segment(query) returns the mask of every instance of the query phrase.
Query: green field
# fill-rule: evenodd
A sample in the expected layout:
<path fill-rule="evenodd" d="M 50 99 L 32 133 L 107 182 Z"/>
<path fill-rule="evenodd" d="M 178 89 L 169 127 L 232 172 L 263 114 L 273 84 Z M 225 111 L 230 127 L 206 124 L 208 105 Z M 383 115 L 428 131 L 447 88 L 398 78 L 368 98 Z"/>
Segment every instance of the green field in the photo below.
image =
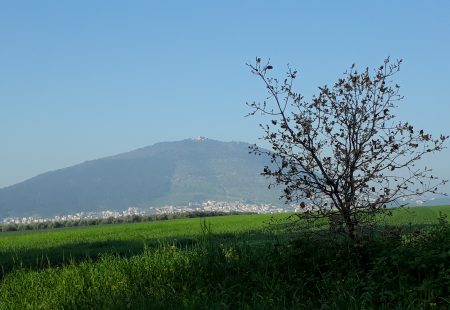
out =
<path fill-rule="evenodd" d="M 30 268 L 39 268 L 50 265 L 59 264 L 75 260 L 83 260 L 87 258 L 95 258 L 105 254 L 117 254 L 129 256 L 142 253 L 145 247 L 154 247 L 164 244 L 190 244 L 197 241 L 202 234 L 202 223 L 206 222 L 213 233 L 242 238 L 246 240 L 255 239 L 255 234 L 260 234 L 272 215 L 234 215 L 206 218 L 196 218 L 124 224 L 77 227 L 32 231 L 9 232 L 0 234 L 0 264 L 3 272 L 11 270 L 18 262 Z"/>
<path fill-rule="evenodd" d="M 381 234 L 356 247 L 347 240 L 330 236 L 314 236 L 271 229 L 269 222 L 272 215 L 243 215 L 185 219 L 151 222 L 55 229 L 40 231 L 9 232 L 0 234 L 0 309 L 63 309 L 186 308 L 198 309 L 259 308 L 263 309 L 284 308 L 310 309 L 324 307 L 330 309 L 355 308 L 400 308 L 423 309 L 446 308 L 450 306 L 450 228 L 443 215 L 450 215 L 449 207 L 423 207 L 395 210 L 392 217 L 387 218 Z M 275 215 L 279 220 L 287 215 Z"/>

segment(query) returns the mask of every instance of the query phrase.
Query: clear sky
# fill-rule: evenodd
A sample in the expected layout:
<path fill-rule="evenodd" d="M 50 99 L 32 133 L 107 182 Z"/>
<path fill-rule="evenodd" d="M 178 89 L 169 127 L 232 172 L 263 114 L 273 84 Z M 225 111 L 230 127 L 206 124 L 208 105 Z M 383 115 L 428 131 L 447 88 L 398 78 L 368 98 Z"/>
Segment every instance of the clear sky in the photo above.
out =
<path fill-rule="evenodd" d="M 244 118 L 248 110 L 244 103 L 264 96 L 264 88 L 244 65 L 258 56 L 271 59 L 280 75 L 287 62 L 301 71 L 296 86 L 307 98 L 316 92 L 317 86 L 333 83 L 353 62 L 362 67 L 380 65 L 386 56 L 405 59 L 403 69 L 396 77 L 405 98 L 397 112 L 400 118 L 436 134 L 450 134 L 450 1 L 281 1 L 114 1 L 110 0 L 48 1 L 0 1 L 0 187 L 10 185 L 47 171 L 65 167 L 85 161 L 123 152 L 162 141 L 180 140 L 201 135 L 218 140 L 256 142 L 261 134 L 257 118 Z M 450 151 L 446 151 L 425 162 L 436 168 L 440 176 L 450 178 Z"/>

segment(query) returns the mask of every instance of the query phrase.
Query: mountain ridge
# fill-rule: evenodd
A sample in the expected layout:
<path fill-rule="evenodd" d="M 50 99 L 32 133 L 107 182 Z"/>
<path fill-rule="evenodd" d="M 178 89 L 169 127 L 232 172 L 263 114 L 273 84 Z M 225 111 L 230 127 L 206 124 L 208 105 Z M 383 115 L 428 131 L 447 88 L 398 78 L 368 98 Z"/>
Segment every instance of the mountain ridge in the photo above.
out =
<path fill-rule="evenodd" d="M 84 211 L 95 211 L 107 209 L 116 210 L 137 206 L 160 206 L 166 204 L 186 205 L 190 202 L 209 200 L 244 200 L 262 203 L 278 202 L 279 192 L 267 189 L 269 181 L 260 175 L 263 166 L 270 163 L 269 159 L 249 153 L 250 144 L 243 142 L 227 142 L 201 138 L 167 142 L 161 142 L 127 152 L 88 161 L 68 167 L 43 173 L 22 182 L 0 189 L 0 217 L 17 216 L 49 216 Z"/>

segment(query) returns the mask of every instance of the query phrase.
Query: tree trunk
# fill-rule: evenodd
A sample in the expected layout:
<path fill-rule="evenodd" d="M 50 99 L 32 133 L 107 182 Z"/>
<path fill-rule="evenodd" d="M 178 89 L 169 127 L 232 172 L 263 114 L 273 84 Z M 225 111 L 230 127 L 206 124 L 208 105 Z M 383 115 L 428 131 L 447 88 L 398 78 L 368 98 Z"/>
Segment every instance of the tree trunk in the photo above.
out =
<path fill-rule="evenodd" d="M 345 210 L 342 215 L 342 216 L 344 220 L 347 231 L 347 235 L 353 240 L 356 240 L 357 235 L 356 230 L 356 226 L 354 222 L 352 219 L 349 211 Z"/>

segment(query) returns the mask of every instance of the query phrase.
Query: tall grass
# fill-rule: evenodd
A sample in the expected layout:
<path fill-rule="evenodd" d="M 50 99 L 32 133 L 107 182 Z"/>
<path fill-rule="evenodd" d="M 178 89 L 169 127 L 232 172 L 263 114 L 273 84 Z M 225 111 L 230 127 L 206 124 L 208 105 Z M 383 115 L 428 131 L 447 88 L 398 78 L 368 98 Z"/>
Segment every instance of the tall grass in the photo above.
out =
<path fill-rule="evenodd" d="M 190 223 L 195 225 L 194 234 L 175 235 L 171 238 L 155 238 L 129 239 L 141 241 L 140 250 L 135 253 L 123 253 L 110 248 L 111 243 L 105 243 L 105 248 L 85 257 L 67 258 L 64 263 L 56 264 L 52 257 L 40 258 L 40 266 L 21 263 L 22 252 L 18 250 L 14 266 L 4 272 L 4 277 L 0 283 L 0 309 L 228 309 L 447 309 L 450 305 L 450 227 L 444 215 L 435 217 L 434 224 L 411 230 L 390 226 L 380 234 L 358 244 L 330 235 L 296 235 L 295 239 L 263 230 L 263 217 L 254 229 L 244 228 L 246 221 L 238 217 L 240 228 L 234 231 L 231 222 L 217 228 L 213 221 Z M 127 228 L 129 235 L 135 236 L 133 224 Z M 144 233 L 140 226 L 136 226 L 137 235 Z M 405 214 L 399 218 L 409 223 Z M 42 247 L 42 253 L 47 253 L 48 247 Z M 24 249 L 23 245 L 18 244 L 18 249 Z M 61 245 L 75 245 L 62 242 Z M 103 240 L 101 235 L 96 242 Z M 146 236 L 155 235 L 148 232 Z"/>
<path fill-rule="evenodd" d="M 127 257 L 140 254 L 143 252 L 145 246 L 154 247 L 163 242 L 173 242 L 188 244 L 194 242 L 202 233 L 201 227 L 202 219 L 201 218 L 170 220 L 162 222 L 145 222 L 129 224 L 105 225 L 86 227 L 76 227 L 37 231 L 9 232 L 0 234 L 0 278 L 14 268 L 14 266 L 21 265 L 28 268 L 39 269 L 44 267 L 65 265 L 71 261 L 82 261 L 88 259 L 95 260 L 105 254 L 114 254 Z M 252 231 L 260 231 L 264 229 L 266 221 L 270 219 L 271 215 L 241 215 L 237 216 L 213 217 L 206 220 L 213 226 L 215 232 L 233 234 Z M 247 233 L 246 238 L 255 239 L 252 235 Z"/>

